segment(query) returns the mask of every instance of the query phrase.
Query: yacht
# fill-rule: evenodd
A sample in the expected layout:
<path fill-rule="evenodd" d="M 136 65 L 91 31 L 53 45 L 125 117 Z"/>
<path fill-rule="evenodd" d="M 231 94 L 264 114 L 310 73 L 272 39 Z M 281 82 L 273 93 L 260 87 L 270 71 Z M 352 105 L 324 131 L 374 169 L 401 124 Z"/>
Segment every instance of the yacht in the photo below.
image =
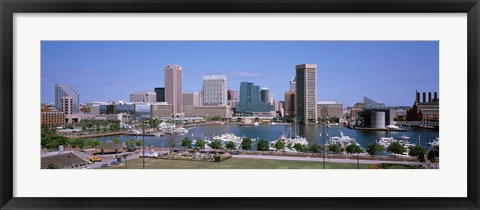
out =
<path fill-rule="evenodd" d="M 226 133 L 227 134 L 223 134 L 215 136 L 212 137 L 212 140 L 219 140 L 223 142 L 221 143 L 225 143 L 224 144 L 230 141 L 234 143 L 238 149 L 238 146 L 239 148 L 244 137 L 239 137 L 234 134 Z"/>
<path fill-rule="evenodd" d="M 172 131 L 176 134 L 185 134 L 189 132 L 189 130 L 185 128 L 181 127 L 178 127 L 176 128 Z"/>
<path fill-rule="evenodd" d="M 342 133 L 344 132 L 340 132 L 340 137 L 337 136 L 331 137 L 329 141 L 332 143 L 337 143 L 337 142 L 342 144 L 343 145 L 347 145 L 352 143 L 356 143 L 356 141 L 355 139 L 348 136 L 346 136 Z"/>
<path fill-rule="evenodd" d="M 386 148 L 393 142 L 394 142 L 398 141 L 396 140 L 392 137 L 379 137 L 381 138 L 377 140 L 377 144 L 378 144 L 385 147 Z"/>
<path fill-rule="evenodd" d="M 298 129 L 293 129 L 290 125 L 288 129 L 282 129 L 283 133 L 278 139 L 271 142 L 270 143 L 270 150 L 274 150 L 273 145 L 278 141 L 283 141 L 285 145 L 285 151 L 290 152 L 295 152 L 296 150 L 291 147 L 296 144 L 300 144 L 304 146 L 308 146 L 308 142 L 307 139 L 298 135 Z"/>
<path fill-rule="evenodd" d="M 431 147 L 438 146 L 439 146 L 439 138 L 437 138 L 432 142 L 428 142 L 427 145 Z"/>

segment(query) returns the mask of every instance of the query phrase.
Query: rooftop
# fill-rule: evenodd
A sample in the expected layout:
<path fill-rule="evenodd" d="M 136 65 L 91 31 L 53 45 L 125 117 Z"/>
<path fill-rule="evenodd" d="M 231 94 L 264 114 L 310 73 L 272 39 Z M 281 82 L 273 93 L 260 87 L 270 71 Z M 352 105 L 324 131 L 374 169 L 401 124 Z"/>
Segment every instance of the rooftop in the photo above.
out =
<path fill-rule="evenodd" d="M 226 80 L 228 79 L 224 76 L 226 75 L 206 75 L 202 77 L 204 81 L 205 80 L 210 80 L 215 79 Z"/>
<path fill-rule="evenodd" d="M 336 101 L 318 101 L 317 104 L 323 105 L 338 104 L 340 104 Z"/>

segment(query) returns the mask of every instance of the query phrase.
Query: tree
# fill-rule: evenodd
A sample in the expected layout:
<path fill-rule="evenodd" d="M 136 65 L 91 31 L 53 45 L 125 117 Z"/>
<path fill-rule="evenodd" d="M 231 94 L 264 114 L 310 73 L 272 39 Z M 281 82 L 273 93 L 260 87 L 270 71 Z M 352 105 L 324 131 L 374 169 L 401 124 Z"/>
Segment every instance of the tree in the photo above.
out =
<path fill-rule="evenodd" d="M 334 143 L 332 143 L 328 145 L 328 150 L 334 153 L 335 154 L 341 153 L 343 150 L 343 149 L 340 143 L 336 142 Z"/>
<path fill-rule="evenodd" d="M 173 148 L 171 149 L 175 148 L 176 144 L 173 138 L 169 143 L 171 148 Z"/>
<path fill-rule="evenodd" d="M 58 166 L 55 164 L 52 163 L 48 165 L 47 168 L 50 169 L 58 169 Z"/>
<path fill-rule="evenodd" d="M 93 148 L 98 147 L 96 146 L 100 145 L 100 141 L 97 139 L 89 139 L 87 143 L 88 147 Z"/>
<path fill-rule="evenodd" d="M 134 140 L 135 144 L 138 146 L 142 146 L 142 140 Z"/>
<path fill-rule="evenodd" d="M 390 143 L 390 144 L 387 149 L 387 151 L 395 155 L 393 156 L 396 157 L 396 154 L 401 154 L 405 152 L 405 148 L 399 143 L 395 141 L 395 142 Z"/>
<path fill-rule="evenodd" d="M 109 125 L 109 130 L 112 131 L 116 131 L 120 130 L 120 126 L 119 122 L 114 122 Z"/>
<path fill-rule="evenodd" d="M 430 161 L 432 162 L 436 162 L 436 157 L 439 157 L 439 146 L 435 146 L 432 148 L 433 149 L 429 151 L 427 156 Z"/>
<path fill-rule="evenodd" d="M 67 145 L 68 138 L 64 136 L 59 135 L 56 133 L 56 129 L 53 127 L 43 127 L 41 133 L 41 145 L 43 148 L 52 149 L 58 149 L 59 145 Z"/>
<path fill-rule="evenodd" d="M 86 139 L 78 138 L 67 139 L 67 144 L 73 148 L 77 148 L 77 147 L 81 149 L 82 149 L 89 144 L 86 143 L 88 143 Z"/>
<path fill-rule="evenodd" d="M 113 138 L 112 141 L 117 144 L 120 144 L 121 142 L 122 141 L 118 138 Z"/>
<path fill-rule="evenodd" d="M 214 140 L 208 145 L 213 149 L 222 149 L 222 142 L 219 140 Z"/>
<path fill-rule="evenodd" d="M 362 153 L 363 151 L 363 150 L 360 146 L 360 145 L 353 143 L 349 145 L 346 148 L 346 152 L 350 154 L 356 154 L 357 160 L 357 168 L 359 168 L 359 153 Z"/>
<path fill-rule="evenodd" d="M 412 156 L 417 157 L 417 159 L 423 162 L 425 161 L 425 156 L 426 152 L 425 148 L 424 148 L 420 146 L 410 146 L 409 149 L 409 155 Z"/>
<path fill-rule="evenodd" d="M 268 151 L 269 149 L 269 142 L 266 140 L 265 139 L 261 139 L 257 144 L 257 150 L 260 151 Z"/>
<path fill-rule="evenodd" d="M 293 147 L 297 152 L 301 152 L 305 151 L 305 146 L 299 143 L 295 143 Z"/>
<path fill-rule="evenodd" d="M 253 143 L 251 139 L 252 138 L 247 138 L 249 137 L 242 139 L 241 146 L 242 149 L 245 150 L 250 150 L 252 147 L 252 143 Z"/>
<path fill-rule="evenodd" d="M 147 123 L 150 128 L 157 128 L 160 123 L 161 122 L 157 119 L 153 119 L 151 118 L 147 120 Z"/>
<path fill-rule="evenodd" d="M 77 138 L 76 141 L 78 143 L 76 143 L 78 147 L 82 150 L 83 150 L 83 149 L 86 145 L 86 140 L 81 138 Z"/>
<path fill-rule="evenodd" d="M 130 152 L 132 152 L 136 150 L 137 148 L 138 150 L 138 146 L 133 142 L 131 141 L 127 143 L 127 150 Z"/>
<path fill-rule="evenodd" d="M 186 148 L 191 149 L 192 147 L 192 143 L 190 139 L 186 137 L 182 140 L 181 146 Z"/>
<path fill-rule="evenodd" d="M 205 149 L 206 142 L 202 139 L 200 139 L 196 141 L 195 147 L 201 149 Z"/>
<path fill-rule="evenodd" d="M 371 155 L 373 157 L 375 155 L 379 154 L 384 151 L 384 147 L 382 145 L 376 144 L 368 144 L 366 149 L 367 153 Z"/>
<path fill-rule="evenodd" d="M 280 140 L 277 140 L 274 144 L 273 146 L 276 150 L 281 151 L 279 150 L 284 150 L 285 146 L 285 145 L 284 141 Z"/>
<path fill-rule="evenodd" d="M 235 150 L 236 148 L 236 146 L 234 142 L 230 141 L 229 140 L 226 144 L 226 148 L 231 150 Z"/>
<path fill-rule="evenodd" d="M 308 151 L 312 152 L 313 153 L 321 153 L 319 152 L 323 151 L 323 149 L 320 145 L 316 144 L 313 144 L 308 146 Z"/>
<path fill-rule="evenodd" d="M 345 151 L 349 154 L 355 154 L 362 153 L 363 151 L 363 149 L 357 144 L 351 143 L 353 144 L 348 145 L 345 150 L 347 150 Z"/>
<path fill-rule="evenodd" d="M 67 145 L 68 145 L 73 148 L 77 148 L 78 145 L 76 144 L 78 143 L 77 140 L 78 139 L 76 139 L 71 138 L 67 140 Z"/>

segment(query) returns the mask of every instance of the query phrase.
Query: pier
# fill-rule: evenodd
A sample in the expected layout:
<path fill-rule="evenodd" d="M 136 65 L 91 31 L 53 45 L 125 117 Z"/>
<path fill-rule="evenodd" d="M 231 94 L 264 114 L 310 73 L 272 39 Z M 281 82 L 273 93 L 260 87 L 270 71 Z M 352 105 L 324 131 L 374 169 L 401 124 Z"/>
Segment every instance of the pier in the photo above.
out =
<path fill-rule="evenodd" d="M 96 134 L 78 135 L 66 135 L 66 137 L 71 138 L 94 138 L 99 137 L 114 136 L 127 135 L 128 133 L 124 131 L 120 131 L 122 132 L 118 132 L 100 133 Z"/>
<path fill-rule="evenodd" d="M 406 129 L 398 128 L 394 129 L 390 128 L 374 128 L 358 127 L 354 127 L 352 128 L 356 130 L 373 131 L 395 131 L 404 132 L 408 131 Z"/>

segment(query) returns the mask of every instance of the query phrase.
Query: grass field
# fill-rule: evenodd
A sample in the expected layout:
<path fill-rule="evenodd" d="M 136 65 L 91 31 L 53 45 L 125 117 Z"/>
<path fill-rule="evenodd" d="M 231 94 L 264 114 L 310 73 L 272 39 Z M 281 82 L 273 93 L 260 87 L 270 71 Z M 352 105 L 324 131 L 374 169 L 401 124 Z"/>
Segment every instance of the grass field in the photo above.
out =
<path fill-rule="evenodd" d="M 183 160 L 168 160 L 147 158 L 145 161 L 145 165 L 147 169 L 323 169 L 323 162 L 306 161 L 284 160 L 251 159 L 233 158 L 220 162 L 187 161 Z M 357 169 L 357 163 L 326 163 L 326 169 Z M 129 169 L 140 169 L 143 167 L 142 158 L 131 160 L 129 160 L 127 164 Z M 125 164 L 114 166 L 111 168 L 120 169 L 125 169 Z M 365 169 L 369 168 L 369 164 L 360 164 L 360 168 Z"/>

